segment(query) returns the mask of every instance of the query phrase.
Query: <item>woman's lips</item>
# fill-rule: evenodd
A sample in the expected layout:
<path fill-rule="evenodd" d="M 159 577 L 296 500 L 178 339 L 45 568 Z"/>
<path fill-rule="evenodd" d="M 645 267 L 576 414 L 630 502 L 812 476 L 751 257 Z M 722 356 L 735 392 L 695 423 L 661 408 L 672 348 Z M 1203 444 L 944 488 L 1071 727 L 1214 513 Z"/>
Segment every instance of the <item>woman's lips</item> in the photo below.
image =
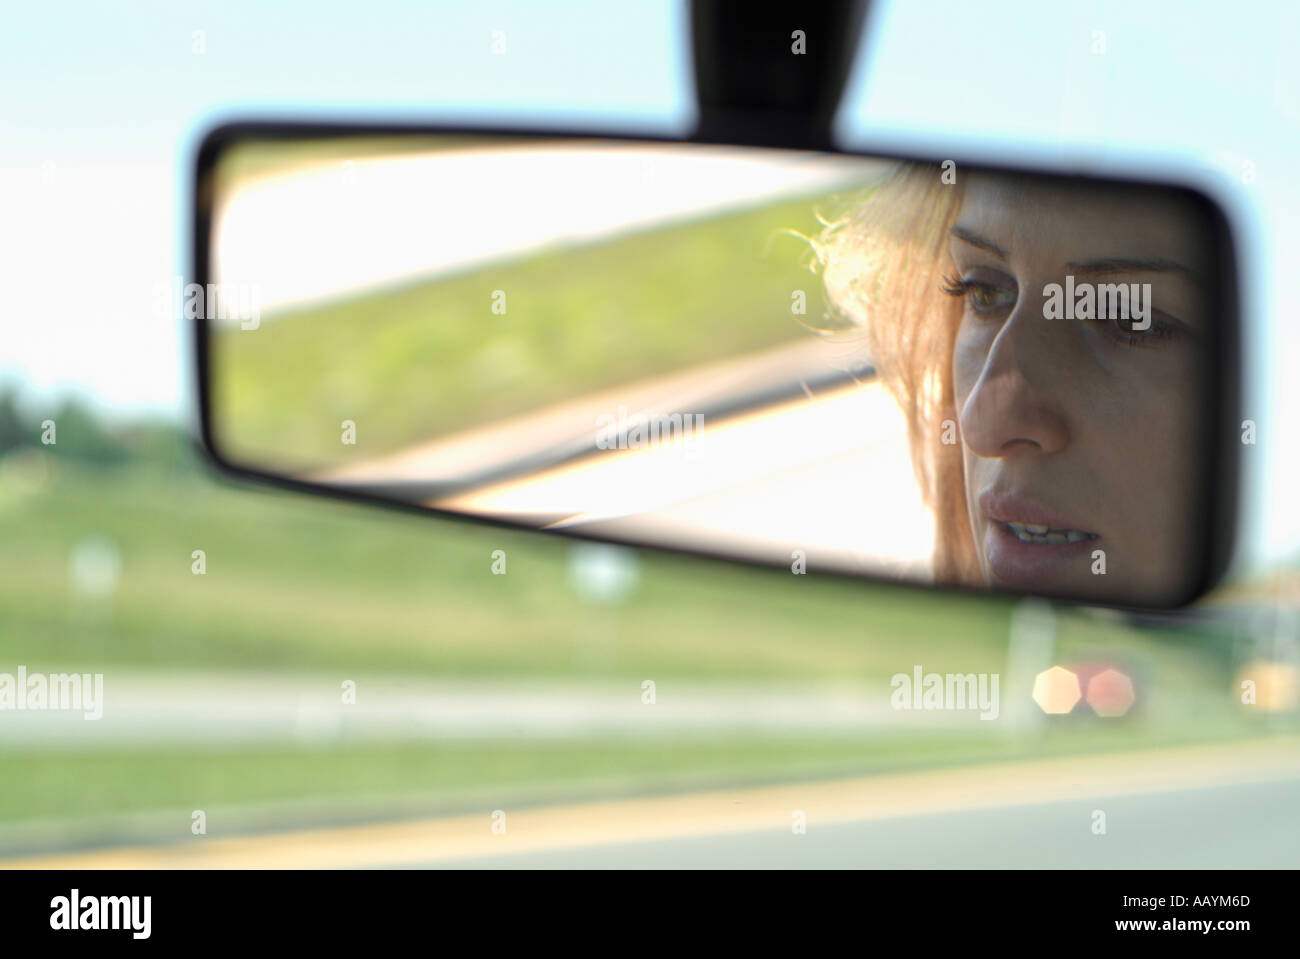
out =
<path fill-rule="evenodd" d="M 1038 590 L 1058 587 L 1091 569 L 1091 552 L 1099 546 L 1100 534 L 1027 496 L 987 490 L 977 498 L 986 521 L 983 548 L 988 567 L 994 578 L 1003 585 L 1030 590 Z"/>

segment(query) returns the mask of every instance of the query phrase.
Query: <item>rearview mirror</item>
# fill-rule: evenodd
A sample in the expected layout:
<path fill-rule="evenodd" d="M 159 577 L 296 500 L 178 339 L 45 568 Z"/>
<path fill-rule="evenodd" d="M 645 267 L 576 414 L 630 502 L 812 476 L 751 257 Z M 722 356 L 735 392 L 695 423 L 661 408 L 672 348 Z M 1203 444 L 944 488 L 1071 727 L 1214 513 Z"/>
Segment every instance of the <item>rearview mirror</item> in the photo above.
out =
<path fill-rule="evenodd" d="M 197 326 L 203 436 L 212 457 L 230 471 L 305 488 L 582 537 L 696 552 L 789 569 L 1150 608 L 1181 606 L 1210 587 L 1227 563 L 1235 514 L 1237 313 L 1231 240 L 1216 205 L 1187 188 L 933 162 L 698 143 L 546 135 L 228 127 L 208 136 L 198 158 L 195 282 L 175 293 Z"/>

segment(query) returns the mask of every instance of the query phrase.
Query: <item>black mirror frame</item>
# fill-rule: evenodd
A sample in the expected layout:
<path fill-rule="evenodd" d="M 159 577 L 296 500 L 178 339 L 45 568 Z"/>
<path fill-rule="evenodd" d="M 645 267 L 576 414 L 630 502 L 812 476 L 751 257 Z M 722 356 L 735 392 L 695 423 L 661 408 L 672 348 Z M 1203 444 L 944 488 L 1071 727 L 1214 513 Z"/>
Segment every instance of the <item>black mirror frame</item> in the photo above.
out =
<path fill-rule="evenodd" d="M 1093 176 L 1026 165 L 971 162 L 969 168 L 1098 184 L 1141 186 L 1180 190 L 1201 209 L 1214 232 L 1212 250 L 1218 271 L 1217 300 L 1210 312 L 1219 319 L 1206 350 L 1213 366 L 1203 401 L 1212 435 L 1220 440 L 1208 444 L 1200 520 L 1212 539 L 1189 594 L 1171 607 L 1157 607 L 1089 602 L 1070 597 L 1044 596 L 1054 602 L 1140 612 L 1175 610 L 1185 607 L 1217 585 L 1233 561 L 1238 524 L 1242 394 L 1241 322 L 1236 247 L 1229 222 L 1220 204 L 1199 188 L 1174 181 Z M 810 143 L 793 130 L 785 143 L 770 127 L 758 128 L 739 117 L 734 124 L 718 123 L 685 138 L 621 131 L 431 124 L 336 123 L 256 121 L 220 123 L 200 140 L 195 158 L 192 200 L 192 282 L 206 287 L 210 279 L 210 240 L 215 169 L 221 154 L 238 143 L 251 141 L 454 135 L 613 140 L 631 142 L 682 143 L 818 150 L 849 156 L 877 156 L 856 150 L 827 150 L 823 142 Z M 441 510 L 366 492 L 331 488 L 237 464 L 222 454 L 214 437 L 210 396 L 212 382 L 207 322 L 200 316 L 193 327 L 199 441 L 207 458 L 224 476 L 290 490 L 523 532 L 542 532 L 506 521 Z M 593 541 L 780 572 L 787 567 L 723 553 L 635 543 L 564 530 L 546 532 L 578 541 Z M 895 580 L 832 570 L 818 570 L 818 575 L 847 581 L 984 597 L 1026 595 L 1018 592 Z M 894 159 L 939 164 L 949 159 L 965 167 L 960 158 L 913 155 Z"/>

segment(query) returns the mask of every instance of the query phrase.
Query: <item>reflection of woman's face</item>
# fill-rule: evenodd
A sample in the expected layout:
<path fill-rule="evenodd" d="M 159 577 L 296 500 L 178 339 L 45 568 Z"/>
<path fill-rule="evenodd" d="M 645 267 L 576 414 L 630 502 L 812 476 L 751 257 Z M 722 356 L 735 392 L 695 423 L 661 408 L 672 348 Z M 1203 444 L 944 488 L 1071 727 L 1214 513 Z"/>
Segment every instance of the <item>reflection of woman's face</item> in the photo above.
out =
<path fill-rule="evenodd" d="M 971 178 L 949 245 L 956 271 L 947 291 L 966 299 L 954 351 L 954 380 L 970 523 L 986 584 L 1066 596 L 1152 603 L 1187 591 L 1204 530 L 1194 497 L 1198 472 L 1198 376 L 1207 322 L 1198 277 L 1204 276 L 1197 219 L 1169 198 Z M 1150 328 L 1141 333 L 1129 329 L 1143 320 L 1116 318 L 1113 301 L 1107 319 L 1044 318 L 1052 297 L 1044 292 L 1049 283 L 1065 289 L 1070 275 L 1078 298 L 1082 284 L 1150 284 Z"/>

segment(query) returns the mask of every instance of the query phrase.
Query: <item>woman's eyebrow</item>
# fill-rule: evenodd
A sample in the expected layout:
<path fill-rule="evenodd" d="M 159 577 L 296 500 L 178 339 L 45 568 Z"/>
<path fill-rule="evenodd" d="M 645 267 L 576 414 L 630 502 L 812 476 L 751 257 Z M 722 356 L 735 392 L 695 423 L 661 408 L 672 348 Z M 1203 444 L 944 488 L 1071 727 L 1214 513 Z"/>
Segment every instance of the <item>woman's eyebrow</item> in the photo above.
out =
<path fill-rule="evenodd" d="M 953 226 L 950 231 L 951 236 L 971 245 L 992 253 L 1000 259 L 1007 261 L 1007 255 L 1003 249 L 991 240 L 961 226 Z"/>
<path fill-rule="evenodd" d="M 1069 261 L 1064 264 L 1066 268 L 1076 273 L 1093 274 L 1117 274 L 1152 272 L 1169 272 L 1180 273 L 1194 280 L 1200 280 L 1199 273 L 1176 261 L 1159 258 L 1138 258 L 1106 257 L 1084 261 Z"/>

